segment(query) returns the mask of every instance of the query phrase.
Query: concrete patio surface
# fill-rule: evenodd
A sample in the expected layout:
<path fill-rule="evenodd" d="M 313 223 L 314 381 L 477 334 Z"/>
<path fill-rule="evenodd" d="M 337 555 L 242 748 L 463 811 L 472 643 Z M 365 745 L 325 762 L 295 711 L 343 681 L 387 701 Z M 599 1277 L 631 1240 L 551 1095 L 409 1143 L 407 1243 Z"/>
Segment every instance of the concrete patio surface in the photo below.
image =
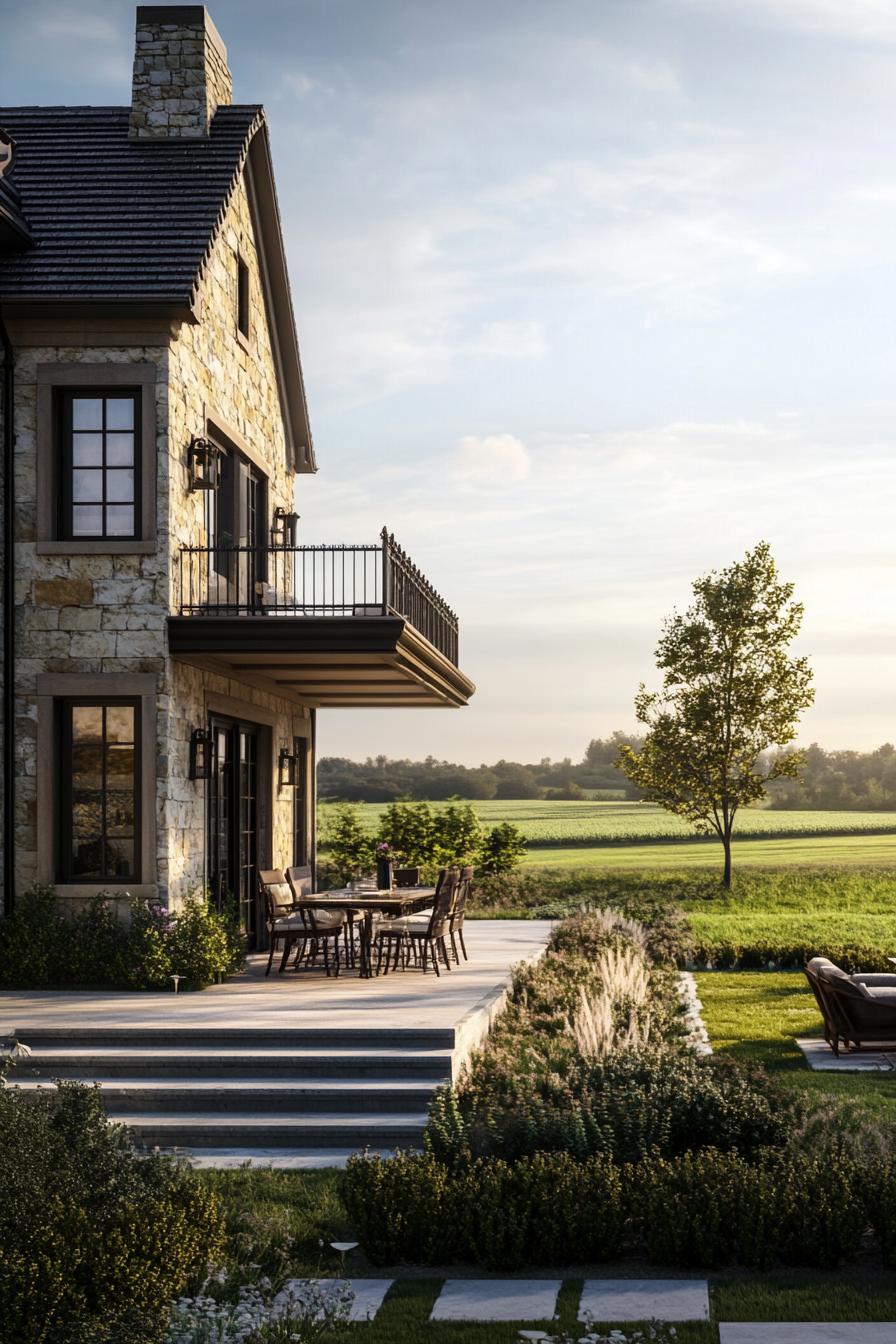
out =
<path fill-rule="evenodd" d="M 836 1057 L 827 1042 L 821 1037 L 796 1038 L 796 1042 L 809 1066 L 814 1071 L 843 1073 L 864 1072 L 891 1072 L 896 1070 L 896 1054 L 890 1045 L 882 1045 L 877 1051 L 872 1044 L 860 1052 L 843 1050 Z"/>
<path fill-rule="evenodd" d="M 322 969 L 276 972 L 276 959 L 269 979 L 264 977 L 267 954 L 249 956 L 246 972 L 199 993 L 77 991 L 21 991 L 0 993 L 0 1038 L 16 1034 L 25 1041 L 28 1028 L 70 1030 L 73 1037 L 86 1028 L 133 1029 L 175 1034 L 179 1029 L 221 1031 L 298 1030 L 320 1032 L 422 1028 L 428 1032 L 442 1027 L 454 1033 L 458 1046 L 469 1016 L 498 1002 L 509 983 L 512 966 L 541 956 L 552 926 L 551 921 L 481 920 L 467 922 L 466 938 L 470 959 L 438 977 L 411 968 L 364 980 L 354 971 L 343 971 L 338 978 L 326 978 Z"/>

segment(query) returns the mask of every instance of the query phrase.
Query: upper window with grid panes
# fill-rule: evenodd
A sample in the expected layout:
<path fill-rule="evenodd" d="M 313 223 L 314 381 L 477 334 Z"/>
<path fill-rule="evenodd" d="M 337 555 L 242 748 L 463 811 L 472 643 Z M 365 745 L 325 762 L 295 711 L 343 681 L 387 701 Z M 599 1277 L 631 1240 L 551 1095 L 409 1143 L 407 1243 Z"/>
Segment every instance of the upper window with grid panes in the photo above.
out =
<path fill-rule="evenodd" d="M 58 497 L 58 524 L 60 537 L 67 540 L 138 539 L 140 530 L 139 457 L 140 391 L 118 389 L 60 390 L 59 400 L 60 467 Z"/>

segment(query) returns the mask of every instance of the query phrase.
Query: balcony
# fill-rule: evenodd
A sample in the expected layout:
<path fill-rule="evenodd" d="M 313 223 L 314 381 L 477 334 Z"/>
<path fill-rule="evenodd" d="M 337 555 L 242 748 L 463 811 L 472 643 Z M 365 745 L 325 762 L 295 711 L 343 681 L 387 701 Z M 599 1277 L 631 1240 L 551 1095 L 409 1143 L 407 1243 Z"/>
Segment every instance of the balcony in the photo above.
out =
<path fill-rule="evenodd" d="M 237 678 L 316 707 L 423 706 L 464 706 L 476 688 L 458 669 L 458 618 L 385 528 L 378 544 L 353 546 L 184 546 L 179 555 L 177 614 L 168 619 L 170 653 L 180 660 Z"/>

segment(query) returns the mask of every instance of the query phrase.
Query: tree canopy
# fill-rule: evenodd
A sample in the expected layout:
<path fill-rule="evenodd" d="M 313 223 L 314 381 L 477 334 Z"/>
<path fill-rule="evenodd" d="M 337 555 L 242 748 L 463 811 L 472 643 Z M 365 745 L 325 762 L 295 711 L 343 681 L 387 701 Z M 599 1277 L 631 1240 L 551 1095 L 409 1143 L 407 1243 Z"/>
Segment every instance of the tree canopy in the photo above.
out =
<path fill-rule="evenodd" d="M 622 742 L 619 752 L 620 767 L 648 799 L 693 823 L 698 831 L 717 834 L 724 848 L 724 884 L 731 885 L 731 832 L 737 810 L 764 798 L 769 780 L 798 776 L 803 754 L 788 747 L 795 737 L 800 714 L 813 702 L 812 674 L 806 657 L 793 657 L 789 649 L 801 626 L 804 606 L 793 599 L 794 584 L 781 581 L 768 544 L 763 542 L 727 568 L 704 575 L 693 583 L 694 602 L 684 614 L 676 612 L 664 623 L 655 655 L 662 676 L 662 690 L 650 693 L 642 683 L 635 700 L 636 718 L 646 731 L 640 748 Z"/>

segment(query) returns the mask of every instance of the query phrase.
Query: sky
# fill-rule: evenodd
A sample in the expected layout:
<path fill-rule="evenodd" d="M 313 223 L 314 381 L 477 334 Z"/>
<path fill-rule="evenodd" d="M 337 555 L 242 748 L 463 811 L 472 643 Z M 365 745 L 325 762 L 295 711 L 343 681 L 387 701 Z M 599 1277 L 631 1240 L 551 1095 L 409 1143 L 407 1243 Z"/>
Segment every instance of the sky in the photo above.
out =
<path fill-rule="evenodd" d="M 653 654 L 663 618 L 688 604 L 691 581 L 766 539 L 807 611 L 798 647 L 815 668 L 816 704 L 804 717 L 800 741 L 866 749 L 896 737 L 896 560 L 894 556 L 896 401 L 896 5 L 882 0 L 397 0 L 215 0 L 209 9 L 228 48 L 236 101 L 266 104 L 319 472 L 298 482 L 302 535 L 307 541 L 372 542 L 385 522 L 460 616 L 461 666 L 479 687 L 468 709 L 321 711 L 320 754 L 437 757 L 473 764 L 499 759 L 581 758 L 590 738 L 634 727 L 633 698 L 640 682 L 656 683 Z M 0 102 L 125 104 L 129 100 L 134 7 L 119 0 L 1 0 Z"/>

